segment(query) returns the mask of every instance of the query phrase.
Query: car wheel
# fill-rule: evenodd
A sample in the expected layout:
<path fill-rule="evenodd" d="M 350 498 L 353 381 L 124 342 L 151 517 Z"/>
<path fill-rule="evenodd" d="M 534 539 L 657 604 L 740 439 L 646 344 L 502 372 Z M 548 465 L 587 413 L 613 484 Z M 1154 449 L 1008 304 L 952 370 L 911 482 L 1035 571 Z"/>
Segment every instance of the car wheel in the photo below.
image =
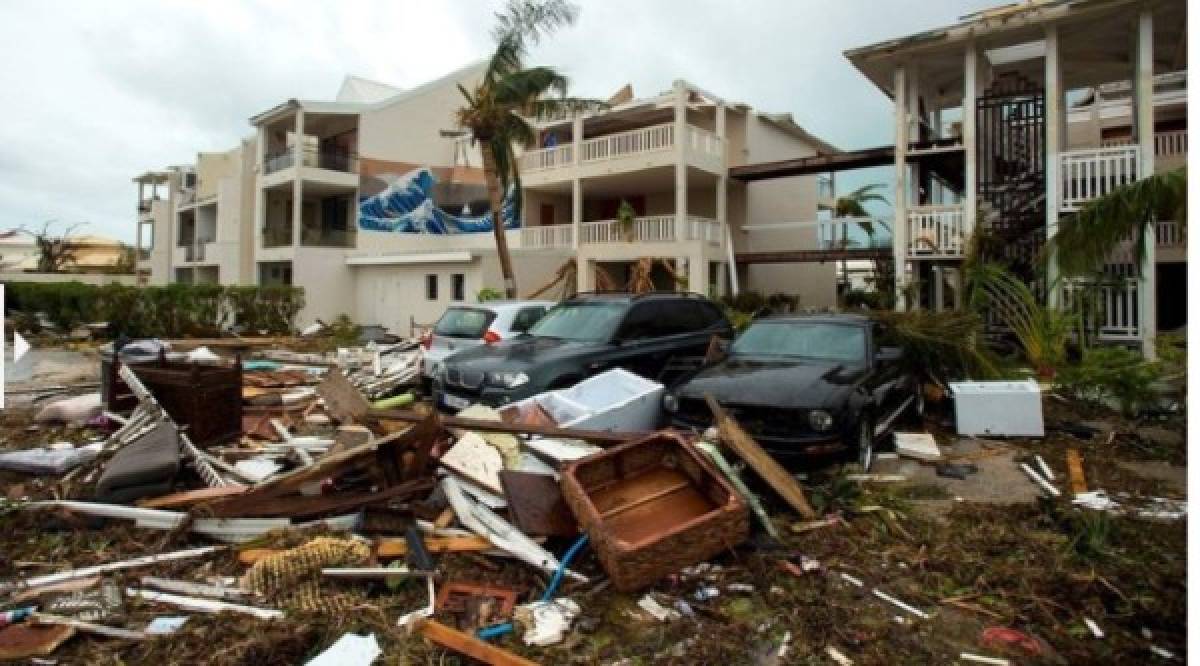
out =
<path fill-rule="evenodd" d="M 859 462 L 863 473 L 868 473 L 873 456 L 874 430 L 874 424 L 868 416 L 863 415 L 859 423 L 857 438 L 857 453 Z"/>

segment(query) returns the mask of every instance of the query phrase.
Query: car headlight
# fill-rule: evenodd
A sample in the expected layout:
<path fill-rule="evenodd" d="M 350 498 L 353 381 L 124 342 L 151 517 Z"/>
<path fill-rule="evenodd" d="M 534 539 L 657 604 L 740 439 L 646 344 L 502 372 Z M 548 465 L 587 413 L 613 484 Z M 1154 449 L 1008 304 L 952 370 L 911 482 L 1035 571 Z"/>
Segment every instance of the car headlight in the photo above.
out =
<path fill-rule="evenodd" d="M 487 384 L 510 389 L 516 388 L 528 383 L 529 378 L 524 372 L 510 371 L 501 371 L 487 373 Z"/>
<path fill-rule="evenodd" d="M 834 422 L 833 417 L 828 411 L 818 409 L 809 412 L 809 423 L 813 430 L 820 432 L 824 432 L 830 430 L 833 426 Z"/>
<path fill-rule="evenodd" d="M 674 413 L 679 409 L 679 401 L 676 395 L 672 393 L 665 393 L 663 397 L 663 407 L 667 412 Z"/>

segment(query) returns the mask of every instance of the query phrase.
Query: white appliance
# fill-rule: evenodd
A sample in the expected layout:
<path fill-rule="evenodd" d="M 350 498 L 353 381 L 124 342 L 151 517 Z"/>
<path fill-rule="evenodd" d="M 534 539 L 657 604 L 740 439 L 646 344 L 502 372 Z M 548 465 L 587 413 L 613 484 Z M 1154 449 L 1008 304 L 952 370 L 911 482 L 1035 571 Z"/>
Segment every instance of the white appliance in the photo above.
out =
<path fill-rule="evenodd" d="M 961 435 L 1013 436 L 1018 437 L 1044 437 L 1044 431 L 1041 392 L 1037 383 L 1031 379 L 1026 381 L 987 381 L 953 382 L 949 384 L 954 401 L 957 432 Z"/>

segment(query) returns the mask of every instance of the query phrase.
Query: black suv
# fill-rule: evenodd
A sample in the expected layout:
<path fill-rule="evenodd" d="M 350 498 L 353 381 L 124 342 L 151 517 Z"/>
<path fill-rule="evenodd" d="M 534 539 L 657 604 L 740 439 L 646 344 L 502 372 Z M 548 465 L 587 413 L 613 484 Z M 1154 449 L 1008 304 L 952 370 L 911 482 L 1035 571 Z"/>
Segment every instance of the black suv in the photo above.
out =
<path fill-rule="evenodd" d="M 457 352 L 443 363 L 434 381 L 434 396 L 437 406 L 456 411 L 476 402 L 498 407 L 548 390 L 566 387 L 609 368 L 620 367 L 648 378 L 658 378 L 672 358 L 703 356 L 713 335 L 732 338 L 732 328 L 719 307 L 699 294 L 655 292 L 639 295 L 620 293 L 585 293 L 556 305 L 523 336 Z"/>

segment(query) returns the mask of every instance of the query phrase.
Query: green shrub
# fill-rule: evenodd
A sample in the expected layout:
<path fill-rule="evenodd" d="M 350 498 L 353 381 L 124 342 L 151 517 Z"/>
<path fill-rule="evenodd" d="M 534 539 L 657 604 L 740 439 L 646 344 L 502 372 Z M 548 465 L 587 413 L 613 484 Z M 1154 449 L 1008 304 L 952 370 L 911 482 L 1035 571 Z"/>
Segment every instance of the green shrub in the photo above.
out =
<path fill-rule="evenodd" d="M 207 284 L 173 284 L 163 287 L 135 287 L 116 284 L 97 286 L 76 282 L 62 283 L 31 283 L 14 282 L 6 284 L 6 311 L 21 314 L 21 320 L 28 320 L 34 312 L 45 312 L 50 320 L 66 331 L 86 322 L 108 321 L 110 336 L 145 337 L 215 336 L 234 323 L 253 333 L 285 334 L 293 329 L 296 316 L 304 304 L 302 289 L 292 287 L 229 287 Z"/>
<path fill-rule="evenodd" d="M 486 287 L 477 292 L 477 301 L 481 303 L 494 300 L 500 300 L 504 298 L 504 293 L 494 288 Z"/>
<path fill-rule="evenodd" d="M 1152 401 L 1155 396 L 1152 386 L 1161 377 L 1161 366 L 1144 360 L 1140 353 L 1119 346 L 1107 346 L 1086 350 L 1077 364 L 1067 366 L 1058 374 L 1056 383 L 1059 390 L 1079 400 L 1104 406 L 1112 399 L 1126 415 L 1132 415 Z"/>
<path fill-rule="evenodd" d="M 760 292 L 746 290 L 739 292 L 736 296 L 728 295 L 724 296 L 721 300 L 723 304 L 743 313 L 747 313 L 754 314 L 764 309 L 767 305 L 767 300 Z"/>
<path fill-rule="evenodd" d="M 328 325 L 328 332 L 334 347 L 350 347 L 358 345 L 361 333 L 361 327 L 355 324 L 348 315 L 341 314 L 336 317 L 334 321 Z"/>

